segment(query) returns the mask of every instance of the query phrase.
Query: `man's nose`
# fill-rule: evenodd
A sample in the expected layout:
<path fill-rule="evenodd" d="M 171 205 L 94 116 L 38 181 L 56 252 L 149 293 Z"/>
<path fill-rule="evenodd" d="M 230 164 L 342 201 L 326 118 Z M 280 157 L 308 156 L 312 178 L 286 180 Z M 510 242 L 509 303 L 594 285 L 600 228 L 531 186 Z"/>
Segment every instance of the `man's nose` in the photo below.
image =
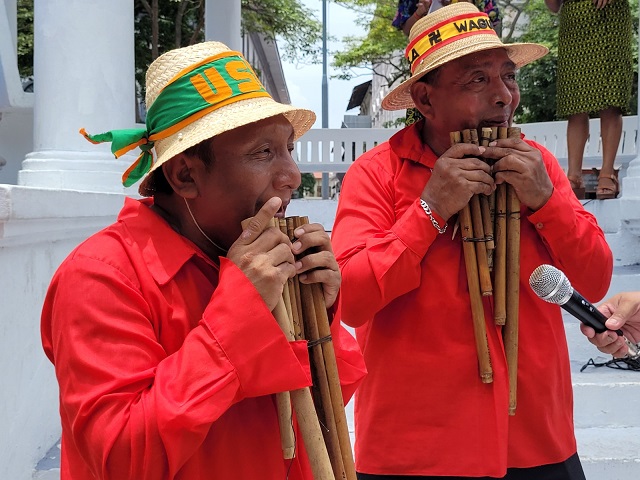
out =
<path fill-rule="evenodd" d="M 492 93 L 495 99 L 495 102 L 504 105 L 508 105 L 512 102 L 513 98 L 512 92 L 509 87 L 501 77 L 494 83 L 494 90 Z"/>
<path fill-rule="evenodd" d="M 301 174 L 298 165 L 294 160 L 291 153 L 287 152 L 287 154 L 283 155 L 279 162 L 281 166 L 278 172 L 277 179 L 278 184 L 276 185 L 278 188 L 297 189 L 301 183 Z"/>

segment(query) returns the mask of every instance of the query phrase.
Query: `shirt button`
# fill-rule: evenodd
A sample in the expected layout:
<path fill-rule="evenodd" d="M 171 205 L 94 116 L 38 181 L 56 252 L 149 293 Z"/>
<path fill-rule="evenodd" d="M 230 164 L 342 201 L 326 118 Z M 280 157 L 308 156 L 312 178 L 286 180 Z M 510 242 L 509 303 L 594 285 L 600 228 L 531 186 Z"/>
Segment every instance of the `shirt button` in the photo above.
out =
<path fill-rule="evenodd" d="M 543 229 L 544 226 L 543 223 L 539 222 L 537 223 L 536 224 L 536 228 L 540 230 Z"/>

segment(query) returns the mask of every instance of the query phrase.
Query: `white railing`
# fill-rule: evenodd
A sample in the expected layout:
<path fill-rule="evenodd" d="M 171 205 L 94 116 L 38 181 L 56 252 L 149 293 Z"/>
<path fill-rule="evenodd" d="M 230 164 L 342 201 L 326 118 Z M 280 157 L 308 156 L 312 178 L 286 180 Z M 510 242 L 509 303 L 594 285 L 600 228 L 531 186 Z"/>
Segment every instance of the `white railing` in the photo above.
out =
<path fill-rule="evenodd" d="M 378 128 L 368 129 L 311 129 L 296 144 L 295 157 L 302 172 L 330 172 L 343 173 L 364 152 L 387 140 L 398 130 Z M 519 125 L 526 137 L 543 145 L 554 154 L 563 168 L 567 169 L 566 121 L 523 124 Z M 637 116 L 628 116 L 623 118 L 623 131 L 616 161 L 616 167 L 625 170 L 629 162 L 636 156 L 638 123 Z M 590 119 L 590 139 L 586 144 L 583 168 L 600 167 L 602 146 L 599 119 Z"/>

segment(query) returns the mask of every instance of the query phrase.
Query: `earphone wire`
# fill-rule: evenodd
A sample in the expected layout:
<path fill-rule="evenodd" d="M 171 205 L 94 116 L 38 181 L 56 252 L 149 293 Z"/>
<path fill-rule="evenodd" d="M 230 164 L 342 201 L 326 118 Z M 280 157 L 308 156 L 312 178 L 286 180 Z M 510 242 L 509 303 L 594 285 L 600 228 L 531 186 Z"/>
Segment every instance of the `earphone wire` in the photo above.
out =
<path fill-rule="evenodd" d="M 228 249 L 226 249 L 222 247 L 212 240 L 201 228 L 196 220 L 194 215 L 191 210 L 189 205 L 187 199 L 183 197 L 188 211 L 195 225 L 201 234 L 214 246 L 225 254 L 228 253 Z"/>

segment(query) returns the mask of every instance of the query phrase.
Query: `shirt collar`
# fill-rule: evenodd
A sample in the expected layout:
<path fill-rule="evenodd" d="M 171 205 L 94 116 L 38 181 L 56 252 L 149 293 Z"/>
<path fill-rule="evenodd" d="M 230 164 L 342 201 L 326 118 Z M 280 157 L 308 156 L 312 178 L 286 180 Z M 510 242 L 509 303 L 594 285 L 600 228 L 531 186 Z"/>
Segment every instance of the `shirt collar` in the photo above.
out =
<path fill-rule="evenodd" d="M 390 138 L 389 143 L 392 150 L 399 157 L 403 159 L 407 159 L 424 165 L 432 169 L 438 157 L 433 152 L 429 146 L 422 141 L 421 134 L 426 120 L 422 119 L 417 122 L 404 128 Z"/>
<path fill-rule="evenodd" d="M 138 200 L 126 197 L 124 206 L 118 216 L 118 222 L 124 224 L 134 241 L 140 248 L 143 258 L 155 280 L 161 285 L 168 283 L 189 260 L 195 256 L 200 257 L 206 262 L 217 269 L 217 265 L 210 259 L 192 242 L 172 229 L 169 224 L 150 208 L 153 204 L 153 198 Z"/>

